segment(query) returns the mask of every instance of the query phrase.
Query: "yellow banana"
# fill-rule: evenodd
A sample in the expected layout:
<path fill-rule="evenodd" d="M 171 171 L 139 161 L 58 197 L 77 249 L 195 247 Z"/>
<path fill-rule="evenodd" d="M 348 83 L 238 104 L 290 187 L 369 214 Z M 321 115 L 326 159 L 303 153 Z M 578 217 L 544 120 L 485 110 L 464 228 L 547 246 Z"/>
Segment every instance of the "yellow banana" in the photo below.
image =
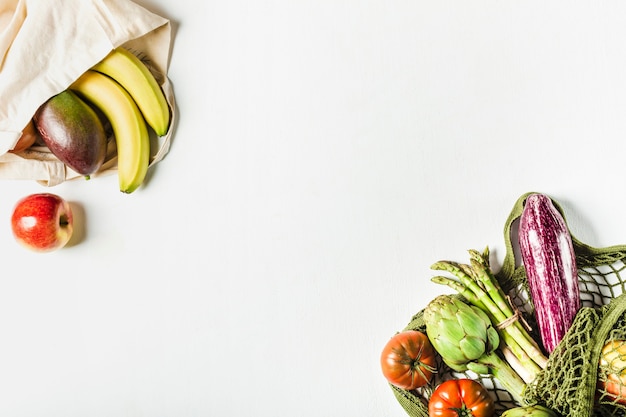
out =
<path fill-rule="evenodd" d="M 119 186 L 121 191 L 125 193 L 131 193 L 140 186 L 145 178 L 148 168 L 150 156 L 150 141 L 146 123 L 137 106 L 127 91 L 111 78 L 98 72 L 91 71 L 86 72 L 69 87 L 102 111 L 111 124 L 117 145 Z"/>
<path fill-rule="evenodd" d="M 167 133 L 170 122 L 170 113 L 167 101 L 161 88 L 153 75 L 143 62 L 131 52 L 122 47 L 118 47 L 109 53 L 102 61 L 95 65 L 92 69 L 110 76 L 126 89 L 130 95 L 135 101 L 147 123 L 159 137 Z"/>

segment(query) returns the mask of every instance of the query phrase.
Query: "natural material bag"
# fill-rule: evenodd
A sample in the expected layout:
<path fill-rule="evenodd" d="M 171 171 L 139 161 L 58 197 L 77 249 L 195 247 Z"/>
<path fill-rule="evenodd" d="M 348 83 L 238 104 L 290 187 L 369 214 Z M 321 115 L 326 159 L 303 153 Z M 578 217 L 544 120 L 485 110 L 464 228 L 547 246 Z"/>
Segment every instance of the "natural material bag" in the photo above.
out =
<path fill-rule="evenodd" d="M 599 365 L 602 348 L 610 341 L 621 342 L 626 340 L 626 245 L 597 248 L 585 244 L 572 235 L 576 257 L 582 306 L 567 334 L 548 358 L 548 365 L 526 389 L 524 396 L 529 402 L 544 405 L 564 417 L 585 417 L 626 416 L 626 399 L 599 387 L 598 383 L 607 382 L 606 377 Z M 514 227 L 522 212 L 525 199 L 531 193 L 526 193 L 518 199 L 505 223 L 504 232 L 506 252 L 502 267 L 496 274 L 499 284 L 511 298 L 526 321 L 533 324 L 533 306 L 530 298 L 524 266 L 516 262 L 513 235 Z M 494 377 L 474 374 L 470 372 L 459 374 L 448 368 L 440 361 L 438 371 L 430 385 L 413 391 L 408 391 L 392 386 L 391 387 L 399 403 L 411 417 L 428 417 L 427 401 L 435 386 L 446 379 L 466 377 L 478 380 L 488 389 L 495 400 L 497 414 L 516 405 Z M 426 331 L 423 315 L 424 310 L 419 310 L 403 330 L 413 330 Z M 558 202 L 553 200 L 555 207 L 566 217 Z M 532 335 L 539 341 L 537 334 Z"/>
<path fill-rule="evenodd" d="M 0 179 L 26 179 L 35 180 L 47 186 L 53 186 L 67 180 L 83 177 L 61 163 L 45 146 L 36 146 L 18 154 L 9 152 L 17 143 L 22 131 L 42 103 L 67 88 L 87 70 L 97 63 L 116 47 L 124 46 L 141 58 L 152 70 L 164 91 L 172 112 L 172 120 L 169 132 L 162 137 L 151 139 L 157 143 L 151 156 L 151 165 L 160 161 L 169 150 L 176 112 L 173 90 L 167 75 L 171 44 L 171 26 L 169 20 L 153 13 L 129 0 L 2 0 L 0 7 Z M 116 152 L 113 144 L 100 171 L 91 177 L 116 172 Z"/>

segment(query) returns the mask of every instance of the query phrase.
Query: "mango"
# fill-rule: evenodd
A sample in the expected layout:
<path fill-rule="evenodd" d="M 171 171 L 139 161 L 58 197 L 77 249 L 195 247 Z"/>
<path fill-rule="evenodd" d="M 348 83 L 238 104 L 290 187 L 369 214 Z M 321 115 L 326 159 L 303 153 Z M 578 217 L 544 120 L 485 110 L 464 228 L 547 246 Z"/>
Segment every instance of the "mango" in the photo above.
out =
<path fill-rule="evenodd" d="M 102 165 L 106 157 L 107 137 L 102 122 L 93 108 L 71 90 L 66 90 L 49 99 L 38 109 L 33 119 L 44 143 L 57 158 L 73 170 L 89 179 Z"/>

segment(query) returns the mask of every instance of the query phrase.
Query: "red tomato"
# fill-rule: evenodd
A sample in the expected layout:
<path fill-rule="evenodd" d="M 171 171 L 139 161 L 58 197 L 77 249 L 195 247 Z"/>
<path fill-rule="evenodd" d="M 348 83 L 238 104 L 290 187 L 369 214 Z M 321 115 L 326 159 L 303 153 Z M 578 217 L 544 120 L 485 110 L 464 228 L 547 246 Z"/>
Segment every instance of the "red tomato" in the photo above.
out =
<path fill-rule="evenodd" d="M 446 381 L 440 384 L 433 393 L 429 401 L 429 417 L 462 417 L 466 416 L 481 417 L 490 417 L 494 415 L 495 409 L 495 404 L 493 399 L 483 385 L 476 381 L 469 379 L 457 379 Z"/>
<path fill-rule="evenodd" d="M 398 333 L 391 338 L 385 346 L 381 355 L 381 365 L 383 374 L 390 383 L 400 388 L 407 390 L 415 389 L 424 385 L 430 381 L 432 374 L 436 369 L 436 354 L 426 334 L 418 331 L 410 330 Z"/>

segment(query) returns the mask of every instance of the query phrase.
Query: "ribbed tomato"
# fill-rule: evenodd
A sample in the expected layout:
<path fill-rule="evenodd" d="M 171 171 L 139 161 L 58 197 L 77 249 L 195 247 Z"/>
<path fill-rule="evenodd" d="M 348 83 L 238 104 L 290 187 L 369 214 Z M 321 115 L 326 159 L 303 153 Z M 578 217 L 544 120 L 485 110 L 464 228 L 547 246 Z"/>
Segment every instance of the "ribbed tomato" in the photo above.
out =
<path fill-rule="evenodd" d="M 469 379 L 455 379 L 446 381 L 440 384 L 431 395 L 429 402 L 429 417 L 490 417 L 494 415 L 495 409 L 495 404 L 493 399 L 483 385 L 476 381 Z"/>
<path fill-rule="evenodd" d="M 415 389 L 428 383 L 436 369 L 436 354 L 426 334 L 422 332 L 413 330 L 408 330 L 396 334 L 388 341 L 383 350 L 381 356 L 381 365 L 383 374 L 390 383 L 400 388 L 407 390 Z"/>

